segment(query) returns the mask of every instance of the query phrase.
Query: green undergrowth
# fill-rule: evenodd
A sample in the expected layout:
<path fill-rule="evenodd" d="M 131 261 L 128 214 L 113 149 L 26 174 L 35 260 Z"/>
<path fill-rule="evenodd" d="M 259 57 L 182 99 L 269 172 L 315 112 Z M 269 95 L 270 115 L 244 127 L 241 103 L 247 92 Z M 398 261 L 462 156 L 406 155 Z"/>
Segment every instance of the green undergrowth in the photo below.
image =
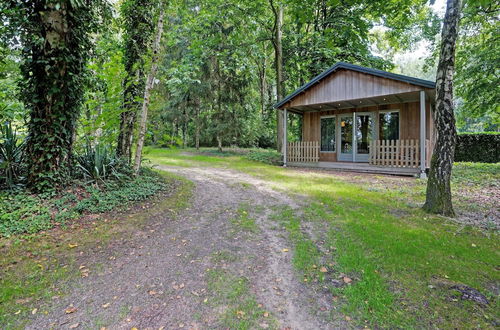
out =
<path fill-rule="evenodd" d="M 166 191 L 170 188 L 167 183 L 161 180 L 157 173 L 148 169 L 144 169 L 139 177 L 124 182 L 112 181 L 99 185 L 88 185 L 82 186 L 76 185 L 55 196 L 44 194 L 34 195 L 21 190 L 0 192 L 0 236 L 7 237 L 18 234 L 33 234 L 42 230 L 46 230 L 58 225 L 64 225 L 68 222 L 84 214 L 92 214 L 108 212 L 117 208 L 122 208 L 132 203 L 145 200 L 161 191 Z"/>
<path fill-rule="evenodd" d="M 267 181 L 276 189 L 311 198 L 311 202 L 299 217 L 289 210 L 281 210 L 277 218 L 285 225 L 293 245 L 293 263 L 308 281 L 323 281 L 328 285 L 330 277 L 344 274 L 353 279 L 352 283 L 338 288 L 331 285 L 332 294 L 342 302 L 342 311 L 360 326 L 395 328 L 492 328 L 500 321 L 500 308 L 496 292 L 500 278 L 497 271 L 500 248 L 497 232 L 462 225 L 441 217 L 425 214 L 420 208 L 425 189 L 425 180 L 401 181 L 387 177 L 382 180 L 365 180 L 357 182 L 350 177 L 329 173 L 296 171 L 249 160 L 240 156 L 212 157 L 189 151 L 188 155 L 175 151 L 150 148 L 149 156 L 155 163 L 178 166 L 212 166 L 242 171 Z M 498 186 L 500 175 L 500 164 L 456 163 L 452 181 L 453 189 L 480 192 L 486 187 Z M 478 290 L 490 300 L 486 307 L 462 298 L 451 288 L 455 285 L 466 285 Z M 322 241 L 328 252 L 320 252 L 316 244 L 303 230 L 301 224 L 306 220 L 323 233 Z M 334 273 L 318 274 L 320 260 Z"/>
<path fill-rule="evenodd" d="M 62 227 L 37 233 L 33 235 L 18 235 L 8 238 L 0 238 L 0 252 L 2 256 L 0 260 L 0 323 L 3 328 L 23 328 L 29 314 L 35 309 L 37 313 L 44 313 L 49 311 L 45 309 L 45 302 L 59 296 L 64 295 L 72 284 L 72 279 L 80 275 L 79 265 L 77 259 L 81 252 L 98 249 L 112 239 L 134 234 L 147 220 L 152 215 L 160 213 L 169 215 L 173 217 L 189 205 L 192 194 L 193 184 L 184 178 L 165 172 L 151 171 L 148 175 L 151 179 L 146 180 L 143 187 L 138 190 L 138 196 L 146 196 L 144 189 L 158 185 L 168 189 L 168 195 L 151 196 L 147 201 L 140 202 L 141 207 L 133 208 L 131 202 L 139 199 L 135 197 L 126 200 L 123 205 L 114 209 L 112 213 L 105 213 L 93 218 L 92 222 L 81 227 L 72 225 L 68 228 Z M 126 213 L 116 211 L 124 208 L 128 209 Z M 118 192 L 113 196 L 120 196 Z M 85 265 L 92 268 L 90 264 Z"/>

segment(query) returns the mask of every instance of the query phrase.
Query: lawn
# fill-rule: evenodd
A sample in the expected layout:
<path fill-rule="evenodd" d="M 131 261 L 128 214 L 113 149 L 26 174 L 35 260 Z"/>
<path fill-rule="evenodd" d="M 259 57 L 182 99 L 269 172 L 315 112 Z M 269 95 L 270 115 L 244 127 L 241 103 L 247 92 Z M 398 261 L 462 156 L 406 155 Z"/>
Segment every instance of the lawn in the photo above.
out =
<path fill-rule="evenodd" d="M 275 189 L 296 194 L 301 200 L 309 199 L 300 213 L 288 209 L 278 210 L 274 218 L 287 228 L 294 246 L 294 265 L 305 281 L 322 283 L 330 288 L 334 300 L 340 303 L 343 313 L 361 326 L 412 328 L 428 327 L 451 328 L 494 328 L 500 320 L 498 299 L 499 273 L 499 243 L 495 217 L 498 213 L 490 213 L 492 207 L 498 211 L 497 200 L 500 183 L 500 164 L 456 164 L 453 180 L 454 200 L 461 218 L 456 221 L 424 213 L 420 208 L 425 195 L 425 180 L 367 175 L 346 175 L 334 172 L 304 171 L 273 166 L 251 160 L 256 151 L 244 154 L 228 152 L 221 154 L 213 151 L 175 150 L 148 148 L 145 157 L 154 163 L 173 166 L 215 166 L 239 170 L 269 182 Z M 475 288 L 489 299 L 489 305 L 483 305 L 462 298 L 462 294 L 456 289 L 465 287 Z M 470 212 L 493 217 L 485 223 L 469 221 Z M 353 282 L 339 287 L 332 285 L 334 278 L 348 278 Z M 315 236 L 303 231 L 304 223 L 312 224 Z M 326 273 L 318 270 L 320 261 L 329 267 Z"/>

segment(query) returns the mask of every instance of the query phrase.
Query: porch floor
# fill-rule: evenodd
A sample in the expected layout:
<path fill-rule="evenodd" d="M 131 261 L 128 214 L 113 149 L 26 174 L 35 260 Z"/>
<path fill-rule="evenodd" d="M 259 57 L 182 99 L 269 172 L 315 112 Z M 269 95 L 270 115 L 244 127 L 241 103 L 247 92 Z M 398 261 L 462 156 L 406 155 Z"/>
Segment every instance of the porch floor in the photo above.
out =
<path fill-rule="evenodd" d="M 391 175 L 414 176 L 418 175 L 420 172 L 419 168 L 391 167 L 371 165 L 367 163 L 341 162 L 326 162 L 320 161 L 318 162 L 288 162 L 286 166 L 295 167 L 301 167 L 322 168 L 356 172 L 367 173 L 389 174 Z"/>

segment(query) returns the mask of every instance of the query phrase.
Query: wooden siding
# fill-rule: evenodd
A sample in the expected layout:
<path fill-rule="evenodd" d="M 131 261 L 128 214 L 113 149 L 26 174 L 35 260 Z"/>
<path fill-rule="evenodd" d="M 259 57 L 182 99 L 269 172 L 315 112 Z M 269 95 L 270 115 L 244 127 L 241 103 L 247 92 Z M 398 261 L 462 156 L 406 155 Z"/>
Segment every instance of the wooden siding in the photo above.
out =
<path fill-rule="evenodd" d="M 399 110 L 400 116 L 400 139 L 419 139 L 420 126 L 419 119 L 420 106 L 418 101 L 409 103 L 403 103 L 357 108 L 304 113 L 303 117 L 302 138 L 303 141 L 321 141 L 320 132 L 320 120 L 321 116 L 336 115 L 355 112 L 375 112 L 377 119 L 379 111 L 392 110 Z M 426 102 L 427 111 L 426 112 L 426 119 L 427 123 L 426 138 L 430 140 L 431 148 L 433 147 L 435 138 L 434 133 L 433 122 L 429 102 Z M 320 152 L 319 161 L 337 161 L 337 154 L 330 152 Z"/>
<path fill-rule="evenodd" d="M 298 95 L 287 104 L 287 107 L 305 106 L 309 105 L 331 103 L 342 101 L 367 98 L 380 96 L 420 91 L 423 88 L 407 83 L 349 70 L 339 70 L 306 91 L 302 94 Z"/>

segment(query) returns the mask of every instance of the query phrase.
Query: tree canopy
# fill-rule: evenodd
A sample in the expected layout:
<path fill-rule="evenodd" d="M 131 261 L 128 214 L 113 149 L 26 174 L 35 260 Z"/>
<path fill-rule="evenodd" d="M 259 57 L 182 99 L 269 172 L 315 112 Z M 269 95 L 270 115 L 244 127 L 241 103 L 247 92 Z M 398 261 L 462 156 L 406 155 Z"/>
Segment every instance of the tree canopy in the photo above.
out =
<path fill-rule="evenodd" d="M 142 104 L 147 76 L 152 64 L 153 43 L 160 4 L 165 5 L 165 26 L 158 53 L 158 68 L 153 81 L 144 143 L 165 146 L 204 146 L 277 147 L 277 119 L 273 107 L 280 95 L 289 93 L 336 62 L 343 61 L 385 70 L 410 70 L 420 77 L 430 77 L 423 72 L 424 59 L 401 64 L 394 61 L 394 55 L 414 50 L 424 40 L 431 51 L 427 63 L 434 67 L 433 55 L 438 43 L 442 19 L 427 0 L 325 0 L 203 0 L 199 1 L 123 0 L 118 2 L 78 0 L 55 0 L 35 1 L 11 0 L 0 3 L 1 34 L 0 43 L 0 121 L 10 121 L 16 128 L 28 135 L 27 151 L 34 160 L 29 166 L 28 182 L 49 186 L 62 183 L 74 152 L 102 144 L 116 150 L 116 155 L 130 161 L 137 132 L 137 117 Z M 458 130 L 498 130 L 498 54 L 498 3 L 485 0 L 465 2 L 463 24 L 457 44 L 456 96 Z M 289 119 L 289 140 L 300 139 L 301 119 L 292 114 Z"/>

